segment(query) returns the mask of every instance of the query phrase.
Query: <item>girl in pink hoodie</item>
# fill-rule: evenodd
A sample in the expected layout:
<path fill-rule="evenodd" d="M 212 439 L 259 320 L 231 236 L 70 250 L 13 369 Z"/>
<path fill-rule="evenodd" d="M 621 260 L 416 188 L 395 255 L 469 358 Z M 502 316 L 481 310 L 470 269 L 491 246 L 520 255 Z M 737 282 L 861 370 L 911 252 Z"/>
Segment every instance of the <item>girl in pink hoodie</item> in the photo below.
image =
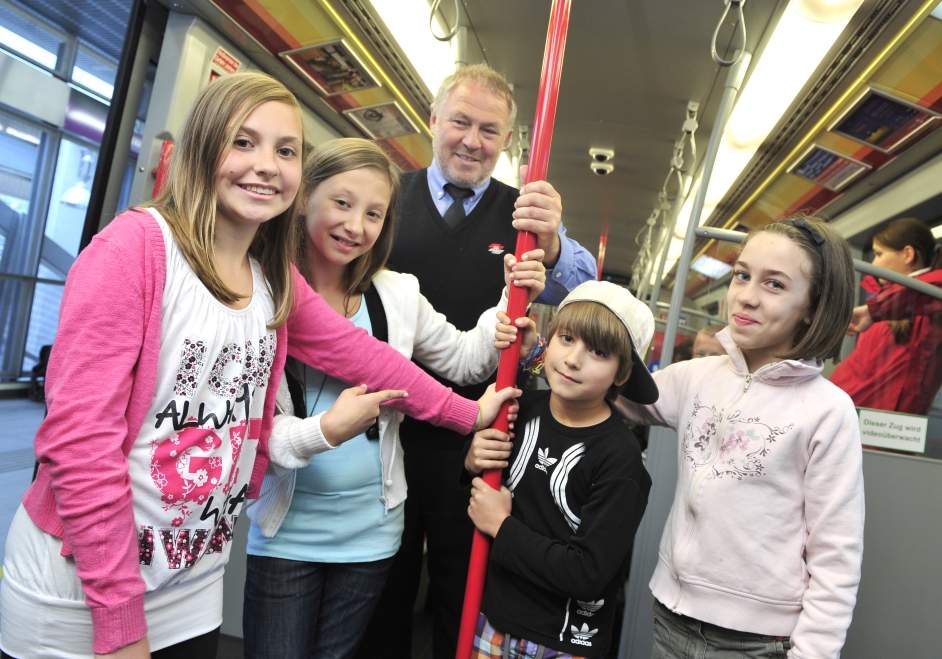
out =
<path fill-rule="evenodd" d="M 678 478 L 674 502 L 664 530 L 651 586 L 655 599 L 654 658 L 733 656 L 803 659 L 838 659 L 851 620 L 860 575 L 864 521 L 861 441 L 854 405 L 847 395 L 820 375 L 825 359 L 837 357 L 853 304 L 854 280 L 852 259 L 848 246 L 826 223 L 810 217 L 766 225 L 750 233 L 737 257 L 728 294 L 729 326 L 717 336 L 728 354 L 674 364 L 654 374 L 661 397 L 651 407 L 627 403 L 628 416 L 637 422 L 671 427 L 678 431 Z"/>
<path fill-rule="evenodd" d="M 466 433 L 495 417 L 505 394 L 486 394 L 479 404 L 457 397 L 390 347 L 375 340 L 331 309 L 291 266 L 293 224 L 288 212 L 300 185 L 302 159 L 307 150 L 298 102 L 281 83 L 261 73 L 224 76 L 201 91 L 182 129 L 172 158 L 169 187 L 146 208 L 126 211 L 100 232 L 74 263 L 66 283 L 58 332 L 47 372 L 48 414 L 34 440 L 40 469 L 13 521 L 7 542 L 0 603 L 2 653 L 15 659 L 106 657 L 144 659 L 148 657 L 214 657 L 222 614 L 222 578 L 234 527 L 247 498 L 257 497 L 268 462 L 267 443 L 278 385 L 287 354 L 339 379 L 365 386 L 377 393 L 357 396 L 358 413 L 322 419 L 322 430 L 338 442 L 358 432 L 358 417 L 376 417 L 383 401 L 406 413 Z"/>

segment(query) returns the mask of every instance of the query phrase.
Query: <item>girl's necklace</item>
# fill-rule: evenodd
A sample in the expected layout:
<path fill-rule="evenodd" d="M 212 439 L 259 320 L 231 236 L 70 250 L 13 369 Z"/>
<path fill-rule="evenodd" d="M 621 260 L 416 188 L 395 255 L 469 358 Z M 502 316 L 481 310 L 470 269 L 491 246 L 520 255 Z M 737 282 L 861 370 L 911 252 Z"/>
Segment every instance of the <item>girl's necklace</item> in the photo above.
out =
<path fill-rule="evenodd" d="M 310 417 L 314 416 L 314 411 L 323 391 L 328 375 L 325 373 L 321 372 L 322 377 L 319 384 L 317 394 L 313 403 L 310 407 L 308 415 Z M 307 390 L 308 384 L 308 377 L 307 372 L 308 366 L 302 362 L 302 377 L 304 381 L 305 390 Z M 362 299 L 362 295 L 358 295 L 357 300 L 358 304 L 356 310 L 353 311 L 352 315 L 356 315 L 359 310 L 359 304 Z M 347 305 L 349 298 L 345 296 L 344 305 L 345 317 L 349 318 L 347 310 Z"/>
<path fill-rule="evenodd" d="M 309 418 L 314 416 L 316 407 L 326 382 L 328 375 L 325 373 L 321 372 L 322 377 L 319 385 L 315 399 L 309 410 L 308 416 Z M 307 364 L 302 363 L 302 376 L 304 380 L 305 389 L 307 390 L 308 376 L 307 372 L 308 368 Z"/>

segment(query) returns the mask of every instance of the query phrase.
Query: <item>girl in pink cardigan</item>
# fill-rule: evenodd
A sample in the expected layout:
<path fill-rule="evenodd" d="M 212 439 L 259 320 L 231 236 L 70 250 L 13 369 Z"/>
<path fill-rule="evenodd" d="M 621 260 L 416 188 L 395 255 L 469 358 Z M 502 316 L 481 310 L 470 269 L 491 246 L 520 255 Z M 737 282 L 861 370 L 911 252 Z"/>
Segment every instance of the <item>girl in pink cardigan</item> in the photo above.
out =
<path fill-rule="evenodd" d="M 383 401 L 404 412 L 466 433 L 492 420 L 507 394 L 488 394 L 477 404 L 452 394 L 395 351 L 345 320 L 308 287 L 289 262 L 293 249 L 288 210 L 298 190 L 305 144 L 298 102 L 284 86 L 264 74 L 248 73 L 224 77 L 205 88 L 192 108 L 173 155 L 169 187 L 147 209 L 124 212 L 84 249 L 68 276 L 47 378 L 48 415 L 34 440 L 40 470 L 10 528 L 0 595 L 1 649 L 9 657 L 151 657 L 214 657 L 222 612 L 222 577 L 233 529 L 246 499 L 255 497 L 268 463 L 267 444 L 276 393 L 287 353 L 331 375 L 384 393 L 368 398 L 376 416 Z M 340 419 L 335 432 L 354 432 Z"/>

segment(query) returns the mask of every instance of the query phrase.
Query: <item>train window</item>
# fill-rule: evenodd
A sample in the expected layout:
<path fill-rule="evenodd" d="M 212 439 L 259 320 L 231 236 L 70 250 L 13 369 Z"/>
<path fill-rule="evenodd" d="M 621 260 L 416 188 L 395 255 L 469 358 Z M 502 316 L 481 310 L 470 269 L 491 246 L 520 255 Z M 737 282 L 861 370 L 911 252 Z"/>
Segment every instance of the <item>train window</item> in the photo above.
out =
<path fill-rule="evenodd" d="M 35 203 L 39 195 L 38 184 L 43 167 L 44 156 L 55 139 L 54 135 L 36 125 L 0 111 L 0 337 L 0 377 L 16 377 L 20 376 L 21 354 L 24 338 L 20 320 L 28 309 L 32 295 L 33 279 L 36 275 L 36 255 L 43 241 L 41 225 L 37 226 L 37 217 L 41 217 L 41 204 Z"/>
<path fill-rule="evenodd" d="M 64 281 L 78 253 L 98 154 L 96 148 L 62 137 L 49 204 L 37 273 L 39 280 Z M 22 363 L 22 372 L 28 372 L 37 361 L 41 346 L 52 343 L 55 334 L 63 289 L 62 285 L 46 282 L 36 282 L 33 292 L 28 330 Z"/>
<path fill-rule="evenodd" d="M 60 147 L 44 233 L 46 238 L 44 243 L 40 276 L 64 280 L 71 265 L 78 253 L 87 207 L 89 203 L 91 186 L 97 162 L 98 151 L 93 147 L 63 137 Z"/>
<path fill-rule="evenodd" d="M 113 93 L 116 74 L 116 65 L 86 48 L 84 46 L 80 46 L 76 55 L 75 64 L 72 71 L 72 78 L 73 82 L 110 101 Z"/>
<path fill-rule="evenodd" d="M 22 372 L 27 373 L 38 363 L 41 349 L 45 345 L 52 345 L 58 325 L 59 311 L 64 290 L 64 285 L 37 283 L 35 287 L 28 331 L 22 366 Z"/>
<path fill-rule="evenodd" d="M 73 88 L 61 130 L 47 126 L 29 116 L 0 109 L 0 338 L 0 379 L 20 379 L 37 361 L 40 347 L 51 342 L 56 329 L 63 284 L 79 249 L 98 156 L 98 146 L 115 83 L 118 62 L 108 48 L 107 29 L 68 22 L 68 16 L 52 13 L 67 23 L 62 27 L 36 9 L 26 8 L 8 0 L 0 0 L 0 50 L 69 81 Z M 136 163 L 137 147 L 133 143 L 127 168 Z"/>
<path fill-rule="evenodd" d="M 27 17 L 5 4 L 0 4 L 0 46 L 49 70 L 56 70 L 60 55 L 65 45 L 65 39 L 42 26 L 35 20 Z"/>
<path fill-rule="evenodd" d="M 26 214 L 30 206 L 30 195 L 32 178 L 36 168 L 43 132 L 26 123 L 0 113 L 0 202 L 15 213 Z M 10 230 L 1 222 L 0 227 L 0 272 L 5 271 L 3 256 L 4 246 Z"/>

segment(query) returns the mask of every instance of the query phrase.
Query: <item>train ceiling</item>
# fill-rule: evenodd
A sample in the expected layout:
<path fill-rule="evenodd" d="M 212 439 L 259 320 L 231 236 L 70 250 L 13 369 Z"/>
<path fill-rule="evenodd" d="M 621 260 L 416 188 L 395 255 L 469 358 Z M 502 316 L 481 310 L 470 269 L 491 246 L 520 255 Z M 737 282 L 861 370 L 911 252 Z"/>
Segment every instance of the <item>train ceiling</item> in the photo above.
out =
<path fill-rule="evenodd" d="M 699 102 L 697 141 L 701 158 L 712 128 L 726 74 L 710 57 L 711 36 L 724 6 L 722 0 L 596 0 L 573 4 L 548 178 L 563 196 L 564 221 L 571 236 L 596 253 L 601 232 L 608 230 L 605 272 L 627 280 L 638 251 L 635 238 L 655 208 L 690 101 Z M 936 131 L 935 110 L 942 111 L 942 21 L 927 17 L 935 2 L 918 0 L 865 0 L 819 68 L 707 223 L 744 229 L 775 220 L 795 210 L 823 206 L 831 217 L 942 151 L 942 131 Z M 174 9 L 202 16 L 263 64 L 288 63 L 291 50 L 338 41 L 380 85 L 361 80 L 302 95 L 343 134 L 359 134 L 358 109 L 393 105 L 393 120 L 418 132 L 383 140 L 404 167 L 425 166 L 432 156 L 427 124 L 430 93 L 366 0 L 193 0 L 166 4 Z M 508 77 L 519 105 L 518 125 L 532 123 L 550 5 L 549 0 L 466 0 L 463 9 L 470 24 L 469 61 L 485 60 Z M 890 148 L 868 145 L 832 130 L 839 120 L 883 99 L 926 110 L 925 127 Z M 787 0 L 750 0 L 746 3 L 747 49 L 759 55 Z M 589 147 L 614 149 L 614 172 L 602 178 L 590 170 Z M 740 42 L 735 21 L 729 18 L 720 33 L 720 54 L 729 57 Z M 726 248 L 703 242 L 697 252 L 728 259 Z M 307 89 L 313 85 L 301 64 L 290 68 Z M 687 291 L 693 295 L 710 282 L 694 275 Z M 822 162 L 832 168 L 813 179 Z"/>

